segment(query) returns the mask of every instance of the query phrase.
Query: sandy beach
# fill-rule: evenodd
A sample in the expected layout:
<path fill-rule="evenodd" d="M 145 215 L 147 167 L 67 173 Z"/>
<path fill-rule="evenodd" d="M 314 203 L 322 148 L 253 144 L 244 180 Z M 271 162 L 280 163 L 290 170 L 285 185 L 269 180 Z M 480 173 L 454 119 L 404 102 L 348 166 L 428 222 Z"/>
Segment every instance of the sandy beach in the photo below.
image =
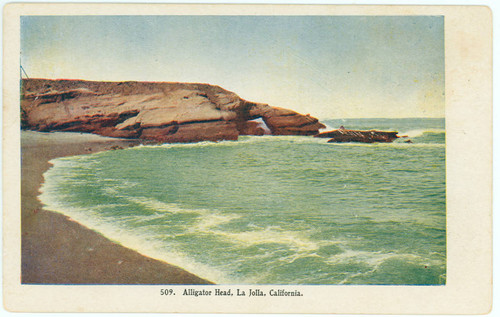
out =
<path fill-rule="evenodd" d="M 144 256 L 137 252 L 112 242 L 98 233 L 81 225 L 64 215 L 44 209 L 37 197 L 43 180 L 43 173 L 50 168 L 50 160 L 59 157 L 93 153 L 111 149 L 116 146 L 125 148 L 139 144 L 137 140 L 115 139 L 80 133 L 46 133 L 22 131 L 21 154 L 22 162 L 21 167 L 22 179 L 21 183 L 22 207 L 21 227 L 22 231 L 22 283 L 31 284 L 207 284 L 211 283 L 180 268 L 158 260 Z"/>

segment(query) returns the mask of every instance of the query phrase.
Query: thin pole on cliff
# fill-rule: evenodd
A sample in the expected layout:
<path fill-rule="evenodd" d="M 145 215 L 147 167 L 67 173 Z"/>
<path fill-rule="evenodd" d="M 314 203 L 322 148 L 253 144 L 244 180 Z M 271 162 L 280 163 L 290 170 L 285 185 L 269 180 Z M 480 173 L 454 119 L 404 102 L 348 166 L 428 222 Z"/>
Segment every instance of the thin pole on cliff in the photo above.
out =
<path fill-rule="evenodd" d="M 29 78 L 29 77 L 24 69 L 22 65 L 20 65 L 21 75 L 21 79 L 22 77 L 23 72 L 25 76 L 28 80 Z"/>

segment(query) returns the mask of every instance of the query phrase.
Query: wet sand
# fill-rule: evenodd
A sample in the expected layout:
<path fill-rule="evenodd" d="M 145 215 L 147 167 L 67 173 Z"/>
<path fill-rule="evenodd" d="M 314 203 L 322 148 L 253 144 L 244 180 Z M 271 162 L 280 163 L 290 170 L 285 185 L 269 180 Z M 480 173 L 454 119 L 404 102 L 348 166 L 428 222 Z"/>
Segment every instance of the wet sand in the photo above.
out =
<path fill-rule="evenodd" d="M 98 233 L 83 226 L 64 215 L 44 209 L 37 197 L 43 180 L 43 173 L 50 168 L 50 160 L 59 157 L 92 153 L 105 150 L 110 150 L 113 146 L 126 147 L 137 145 L 137 140 L 114 139 L 79 133 L 46 133 L 23 131 L 21 146 L 21 194 L 22 264 L 22 283 L 29 284 L 209 284 L 211 283 L 180 268 L 152 258 L 147 257 L 113 242 Z"/>

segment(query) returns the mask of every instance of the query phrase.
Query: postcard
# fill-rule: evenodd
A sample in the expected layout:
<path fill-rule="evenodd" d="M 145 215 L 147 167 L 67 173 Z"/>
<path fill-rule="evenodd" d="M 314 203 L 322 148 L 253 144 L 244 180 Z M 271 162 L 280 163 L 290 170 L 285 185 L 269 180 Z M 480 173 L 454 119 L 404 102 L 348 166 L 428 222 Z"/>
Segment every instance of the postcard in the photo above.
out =
<path fill-rule="evenodd" d="M 481 314 L 492 309 L 492 18 L 488 7 L 476 6 L 211 5 L 137 4 L 81 4 L 8 4 L 4 10 L 4 77 L 3 148 L 4 206 L 3 291 L 5 308 L 10 311 L 35 312 L 301 313 L 398 314 Z"/>

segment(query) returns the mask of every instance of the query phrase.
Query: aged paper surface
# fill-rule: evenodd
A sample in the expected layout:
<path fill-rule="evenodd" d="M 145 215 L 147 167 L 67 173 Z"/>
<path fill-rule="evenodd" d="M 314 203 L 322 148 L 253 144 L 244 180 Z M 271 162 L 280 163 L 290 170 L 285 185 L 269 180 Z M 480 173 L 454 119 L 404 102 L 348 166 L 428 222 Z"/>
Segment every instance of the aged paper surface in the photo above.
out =
<path fill-rule="evenodd" d="M 4 8 L 4 131 L 3 149 L 4 157 L 4 209 L 3 276 L 4 304 L 7 310 L 31 312 L 156 312 L 215 313 L 359 313 L 412 314 L 473 314 L 486 313 L 491 309 L 492 293 L 492 118 L 492 23 L 491 12 L 487 7 L 473 6 L 407 6 L 253 5 L 194 5 L 28 4 L 10 4 Z M 444 16 L 445 81 L 446 160 L 446 282 L 439 285 L 382 285 L 267 285 L 238 284 L 214 285 L 76 285 L 61 283 L 57 285 L 21 283 L 21 251 L 20 151 L 21 137 L 20 132 L 19 89 L 20 75 L 21 16 L 77 16 L 147 15 L 278 16 Z M 258 289 L 268 296 L 213 296 L 216 288 L 234 293 L 240 290 Z M 278 290 L 295 293 L 299 292 L 302 296 L 272 296 Z M 185 296 L 191 292 L 213 292 L 210 296 Z"/>

